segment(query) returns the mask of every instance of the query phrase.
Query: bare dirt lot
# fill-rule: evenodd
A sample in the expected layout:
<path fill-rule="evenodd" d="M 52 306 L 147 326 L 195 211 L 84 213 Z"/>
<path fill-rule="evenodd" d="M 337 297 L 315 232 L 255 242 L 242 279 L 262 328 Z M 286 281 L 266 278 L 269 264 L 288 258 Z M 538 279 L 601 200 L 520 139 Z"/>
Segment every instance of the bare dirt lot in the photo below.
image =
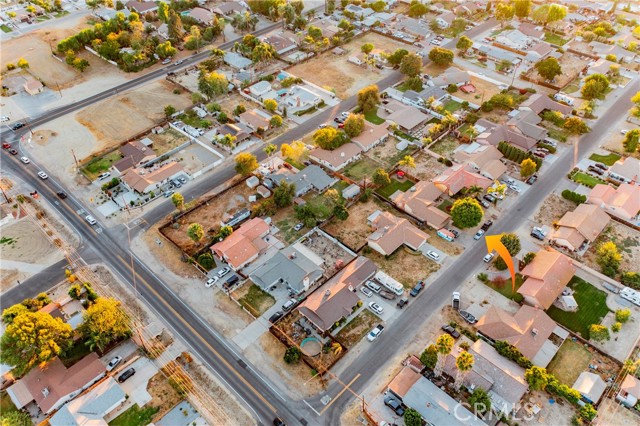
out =
<path fill-rule="evenodd" d="M 158 81 L 88 107 L 76 115 L 76 119 L 93 133 L 99 144 L 98 150 L 110 147 L 115 143 L 121 142 L 153 126 L 164 117 L 164 106 L 172 104 L 178 111 L 191 105 L 191 100 L 185 93 L 178 95 L 171 93 L 176 87 L 167 81 Z"/>
<path fill-rule="evenodd" d="M 409 155 L 416 150 L 416 147 L 411 145 L 401 151 L 400 151 L 395 147 L 398 142 L 397 138 L 391 137 L 386 142 L 372 149 L 364 155 L 380 163 L 382 167 L 388 170 L 397 164 L 404 156 Z"/>
<path fill-rule="evenodd" d="M 152 148 L 155 154 L 159 156 L 177 147 L 186 142 L 189 138 L 182 134 L 172 129 L 165 127 L 165 131 L 163 133 L 155 134 L 152 133 L 146 136 L 154 142 Z"/>
<path fill-rule="evenodd" d="M 426 280 L 430 274 L 437 271 L 440 267 L 440 265 L 426 258 L 422 253 L 416 252 L 411 252 L 403 246 L 390 256 L 386 257 L 372 250 L 364 255 L 372 260 L 376 265 L 386 273 L 404 285 L 405 289 L 409 289 L 415 285 L 418 280 Z"/>
<path fill-rule="evenodd" d="M 618 222 L 611 221 L 609 225 L 596 239 L 591 245 L 583 257 L 583 262 L 596 270 L 601 270 L 596 261 L 596 252 L 599 245 L 604 242 L 611 241 L 615 243 L 622 257 L 620 268 L 621 271 L 631 271 L 640 272 L 640 268 L 637 263 L 640 258 L 640 233 Z"/>
<path fill-rule="evenodd" d="M 411 171 L 411 174 L 421 180 L 431 181 L 435 177 L 441 174 L 446 168 L 445 164 L 440 163 L 433 157 L 423 152 L 421 152 L 414 157 L 416 168 Z"/>
<path fill-rule="evenodd" d="M 392 52 L 399 48 L 415 51 L 413 47 L 378 34 L 370 32 L 364 36 L 355 39 L 343 47 L 347 51 L 339 56 L 335 55 L 330 51 L 308 61 L 299 64 L 286 71 L 324 88 L 334 89 L 337 96 L 343 99 L 352 95 L 364 87 L 374 83 L 390 74 L 390 70 L 371 69 L 348 62 L 349 56 L 360 54 L 360 47 L 366 43 L 372 43 L 376 49 L 382 49 Z"/>
<path fill-rule="evenodd" d="M 563 198 L 559 194 L 551 193 L 541 205 L 539 211 L 535 214 L 534 219 L 539 225 L 549 225 L 558 220 L 568 212 L 572 211 L 576 208 L 576 204 Z"/>
<path fill-rule="evenodd" d="M 562 74 L 556 77 L 553 84 L 559 87 L 564 87 L 577 77 L 580 72 L 586 67 L 589 62 L 589 60 L 581 58 L 580 56 L 566 52 L 560 58 L 559 62 L 562 69 Z M 528 71 L 527 76 L 538 81 L 542 81 L 542 79 L 533 67 Z"/>

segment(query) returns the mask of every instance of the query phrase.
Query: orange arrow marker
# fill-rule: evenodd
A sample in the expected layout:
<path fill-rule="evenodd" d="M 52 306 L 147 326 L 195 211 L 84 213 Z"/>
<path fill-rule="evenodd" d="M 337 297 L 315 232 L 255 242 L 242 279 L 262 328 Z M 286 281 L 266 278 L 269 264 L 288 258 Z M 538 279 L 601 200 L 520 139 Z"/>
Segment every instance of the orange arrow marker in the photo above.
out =
<path fill-rule="evenodd" d="M 487 244 L 488 253 L 492 253 L 494 250 L 503 259 L 508 267 L 511 276 L 512 282 L 512 292 L 516 293 L 515 292 L 515 269 L 512 257 L 505 246 L 500 240 L 502 234 L 498 235 L 489 235 L 485 236 L 486 246 Z"/>

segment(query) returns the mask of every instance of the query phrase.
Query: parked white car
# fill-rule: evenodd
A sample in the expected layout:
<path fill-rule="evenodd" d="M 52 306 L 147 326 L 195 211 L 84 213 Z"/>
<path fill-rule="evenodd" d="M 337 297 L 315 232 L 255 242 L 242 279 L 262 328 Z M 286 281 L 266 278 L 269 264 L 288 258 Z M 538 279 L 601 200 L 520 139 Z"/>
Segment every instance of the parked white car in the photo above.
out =
<path fill-rule="evenodd" d="M 208 279 L 205 284 L 206 288 L 210 288 L 220 279 L 216 276 L 213 277 Z"/>
<path fill-rule="evenodd" d="M 368 305 L 371 310 L 377 314 L 380 315 L 384 312 L 384 310 L 381 306 L 374 302 L 370 302 L 369 305 Z"/>
<path fill-rule="evenodd" d="M 440 256 L 439 254 L 434 251 L 430 250 L 426 252 L 426 256 L 435 261 L 439 260 Z"/>

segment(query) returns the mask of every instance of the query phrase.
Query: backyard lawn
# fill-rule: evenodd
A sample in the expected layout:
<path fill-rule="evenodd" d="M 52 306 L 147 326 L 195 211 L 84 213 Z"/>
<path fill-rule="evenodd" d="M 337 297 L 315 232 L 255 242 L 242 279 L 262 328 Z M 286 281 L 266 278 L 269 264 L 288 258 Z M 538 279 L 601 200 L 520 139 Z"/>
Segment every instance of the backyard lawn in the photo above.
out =
<path fill-rule="evenodd" d="M 453 152 L 457 148 L 459 144 L 457 140 L 451 137 L 446 137 L 431 145 L 429 149 L 434 152 L 443 156 Z"/>
<path fill-rule="evenodd" d="M 398 190 L 405 192 L 415 184 L 407 179 L 401 181 L 395 180 L 397 179 L 392 178 L 389 184 L 378 189 L 376 192 L 382 196 L 387 199 L 394 193 Z"/>
<path fill-rule="evenodd" d="M 381 168 L 380 164 L 369 158 L 365 156 L 361 159 L 349 165 L 345 168 L 343 173 L 348 177 L 356 181 L 360 181 L 366 177 L 371 178 L 375 170 Z"/>
<path fill-rule="evenodd" d="M 595 187 L 595 185 L 600 184 L 607 184 L 607 182 L 601 179 L 595 177 L 583 172 L 577 172 L 572 175 L 571 179 L 577 183 L 579 183 L 591 188 Z"/>
<path fill-rule="evenodd" d="M 554 357 L 551 361 L 547 368 L 548 372 L 552 374 L 562 383 L 572 386 L 582 372 L 587 370 L 592 357 L 591 353 L 581 344 L 568 338 L 563 343 Z"/>
<path fill-rule="evenodd" d="M 621 157 L 620 155 L 613 153 L 611 153 L 607 155 L 593 154 L 588 158 L 594 161 L 602 163 L 608 166 L 612 166 L 615 162 L 619 160 Z"/>
<path fill-rule="evenodd" d="M 100 157 L 95 158 L 88 162 L 82 169 L 83 173 L 90 179 L 92 180 L 96 179 L 99 174 L 106 171 L 111 167 L 114 162 L 116 162 L 122 158 L 121 152 L 117 149 Z"/>
<path fill-rule="evenodd" d="M 351 348 L 361 340 L 380 320 L 377 316 L 367 309 L 363 309 L 360 313 L 341 329 L 337 335 L 337 338 L 349 348 Z"/>
<path fill-rule="evenodd" d="M 259 316 L 275 304 L 275 300 L 273 296 L 266 292 L 256 285 L 252 284 L 244 295 L 238 299 L 238 302 L 247 309 L 255 316 Z"/>
<path fill-rule="evenodd" d="M 521 274 L 516 274 L 515 289 L 515 293 L 512 289 L 512 283 L 510 277 L 506 280 L 501 280 L 487 281 L 485 284 L 494 290 L 498 292 L 507 298 L 515 301 L 519 303 L 523 300 L 523 296 L 516 292 L 521 286 L 523 282 L 523 278 Z"/>
<path fill-rule="evenodd" d="M 451 212 L 448 210 L 453 204 L 453 202 L 451 200 L 447 199 L 445 199 L 441 204 L 437 206 L 437 208 L 448 214 Z"/>
<path fill-rule="evenodd" d="M 365 119 L 370 122 L 374 124 L 381 124 L 385 122 L 385 120 L 381 118 L 377 115 L 377 110 L 374 108 L 364 114 Z"/>
<path fill-rule="evenodd" d="M 551 32 L 545 32 L 544 39 L 544 41 L 558 46 L 562 46 L 567 43 L 568 40 L 567 40 L 563 38 L 558 35 Z"/>
<path fill-rule="evenodd" d="M 547 314 L 558 323 L 575 332 L 580 334 L 584 339 L 589 339 L 589 326 L 592 324 L 600 324 L 603 318 L 609 311 L 609 309 L 606 304 L 606 293 L 598 289 L 587 282 L 575 276 L 570 280 L 569 287 L 575 291 L 574 297 L 578 305 L 577 311 L 573 312 L 566 312 L 552 305 L 547 311 Z"/>
<path fill-rule="evenodd" d="M 140 408 L 137 403 L 128 409 L 109 423 L 109 426 L 145 426 L 149 424 L 155 414 L 159 411 L 159 407 Z"/>
<path fill-rule="evenodd" d="M 461 108 L 462 104 L 454 100 L 448 100 L 443 106 L 445 110 L 451 113 L 455 112 Z"/>

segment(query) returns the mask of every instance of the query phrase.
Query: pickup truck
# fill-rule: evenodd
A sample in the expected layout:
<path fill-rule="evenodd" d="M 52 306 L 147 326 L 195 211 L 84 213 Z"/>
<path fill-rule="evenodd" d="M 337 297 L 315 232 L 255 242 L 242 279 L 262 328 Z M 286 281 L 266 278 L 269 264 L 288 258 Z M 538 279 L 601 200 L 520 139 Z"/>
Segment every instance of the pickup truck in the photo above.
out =
<path fill-rule="evenodd" d="M 382 325 L 377 325 L 367 336 L 367 340 L 371 342 L 375 340 L 383 331 L 384 330 L 384 326 Z"/>
<path fill-rule="evenodd" d="M 452 306 L 455 310 L 459 310 L 460 302 L 460 293 L 458 292 L 453 292 L 452 295 Z"/>
<path fill-rule="evenodd" d="M 392 292 L 384 290 L 381 290 L 379 294 L 380 294 L 380 296 L 388 300 L 393 300 L 396 298 L 396 294 Z"/>

